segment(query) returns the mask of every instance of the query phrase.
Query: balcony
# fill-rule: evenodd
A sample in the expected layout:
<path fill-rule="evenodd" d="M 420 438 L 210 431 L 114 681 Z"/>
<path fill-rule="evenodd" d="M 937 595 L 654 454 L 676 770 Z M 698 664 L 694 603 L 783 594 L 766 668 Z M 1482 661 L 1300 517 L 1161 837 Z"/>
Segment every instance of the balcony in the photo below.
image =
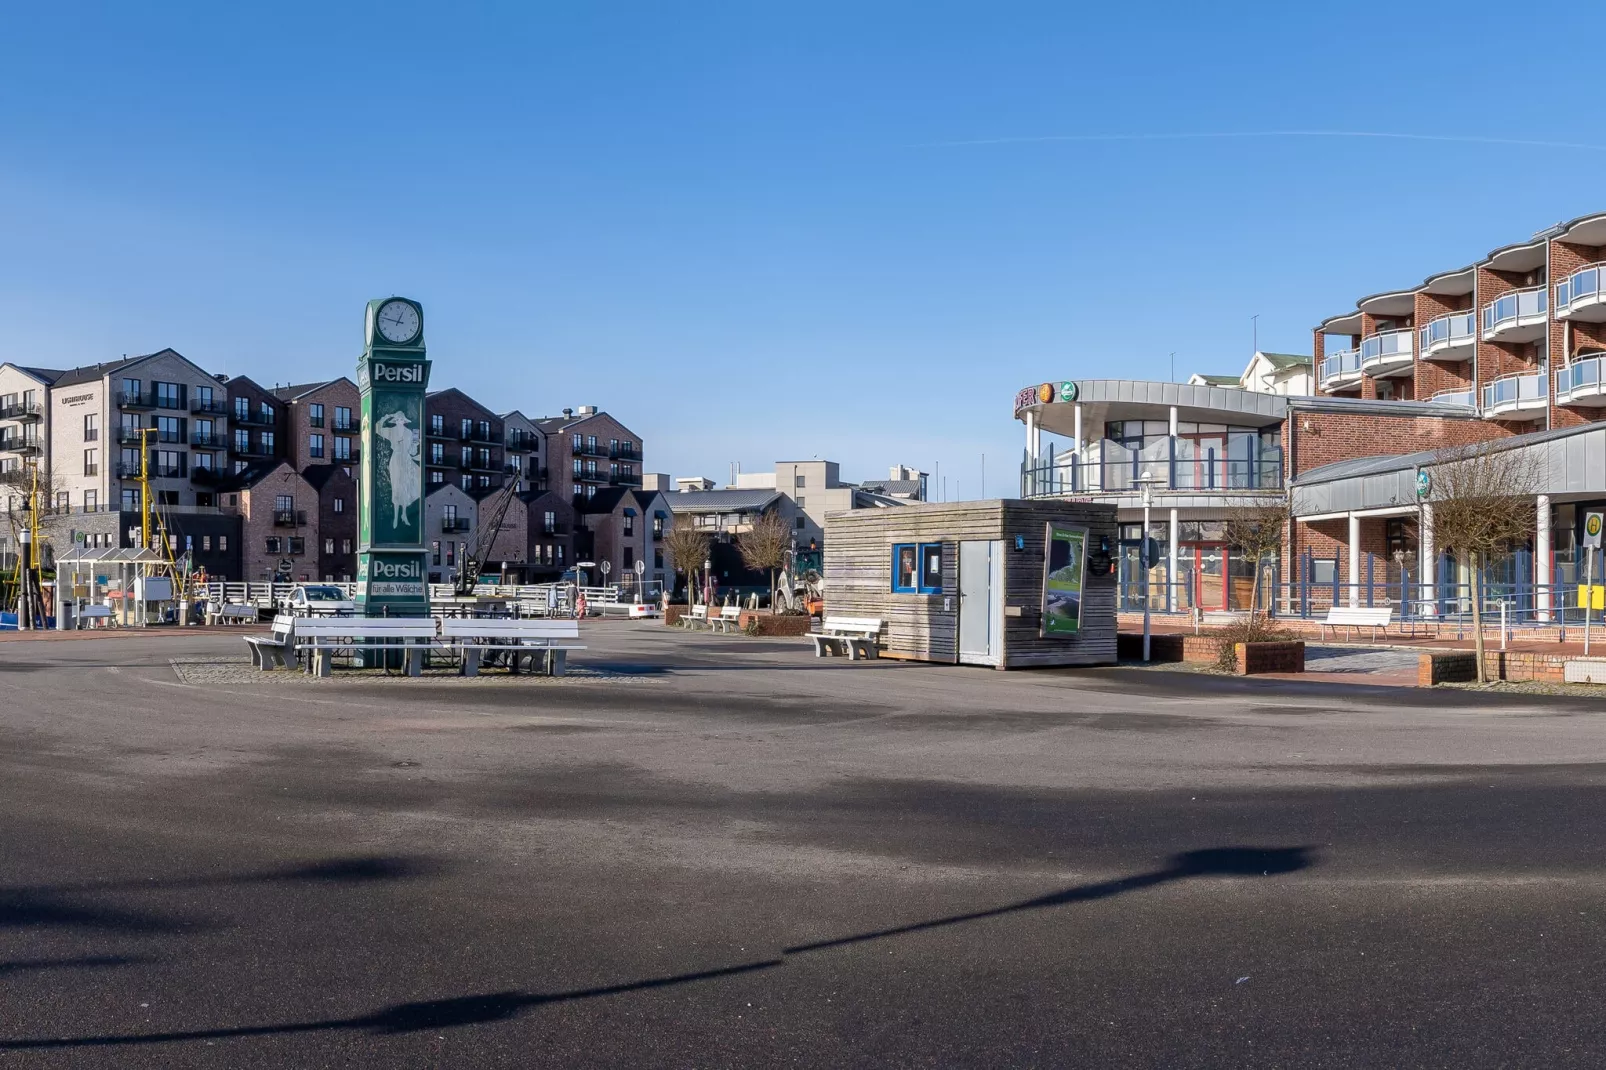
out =
<path fill-rule="evenodd" d="M 506 450 L 514 452 L 534 452 L 538 450 L 539 437 L 528 432 L 516 431 L 510 431 L 506 439 Z"/>
<path fill-rule="evenodd" d="M 221 481 L 223 473 L 214 468 L 201 466 L 190 469 L 190 481 L 197 486 L 214 486 Z"/>
<path fill-rule="evenodd" d="M 1490 419 L 1531 420 L 1548 406 L 1548 394 L 1543 373 L 1525 373 L 1502 377 L 1484 386 L 1482 390 L 1483 416 Z"/>
<path fill-rule="evenodd" d="M 1195 494 L 1235 494 L 1259 491 L 1280 491 L 1283 487 L 1283 460 L 1281 448 L 1260 446 L 1254 434 L 1226 434 L 1224 443 L 1208 446 L 1188 438 L 1160 439 L 1140 452 L 1108 439 L 1091 445 L 1081 453 L 1049 454 L 1034 465 L 1023 465 L 1021 495 L 1027 498 L 1050 498 L 1089 494 L 1139 495 L 1141 487 L 1139 479 L 1146 470 L 1158 479 L 1156 491 L 1180 491 Z"/>
<path fill-rule="evenodd" d="M 1555 318 L 1596 322 L 1606 319 L 1606 280 L 1606 262 L 1599 262 L 1586 266 L 1556 283 L 1555 306 Z"/>
<path fill-rule="evenodd" d="M 122 445 L 141 446 L 145 441 L 145 433 L 155 434 L 155 429 L 135 428 L 125 428 L 118 428 L 117 442 Z"/>
<path fill-rule="evenodd" d="M 586 443 L 584 444 L 572 444 L 571 452 L 575 456 L 583 456 L 606 457 L 609 451 L 605 445 L 597 443 Z"/>
<path fill-rule="evenodd" d="M 554 524 L 550 525 L 544 525 L 539 529 L 539 533 L 543 536 L 555 536 L 567 534 L 568 530 L 567 526 L 562 524 Z"/>
<path fill-rule="evenodd" d="M 338 433 L 351 433 L 355 430 L 355 426 L 350 419 L 341 419 L 337 417 L 332 425 L 331 430 Z"/>
<path fill-rule="evenodd" d="M 1409 328 L 1379 333 L 1363 340 L 1360 350 L 1361 369 L 1366 374 L 1375 377 L 1381 377 L 1409 372 L 1413 366 L 1412 332 Z"/>
<path fill-rule="evenodd" d="M 42 440 L 30 437 L 20 436 L 7 436 L 0 439 L 0 452 L 20 454 L 26 456 L 36 456 L 42 454 Z"/>
<path fill-rule="evenodd" d="M 183 434 L 175 430 L 158 430 L 154 432 L 154 440 L 159 443 L 164 444 L 183 444 L 185 441 Z"/>
<path fill-rule="evenodd" d="M 1339 352 L 1326 356 L 1322 361 L 1320 367 L 1320 380 L 1322 389 L 1327 390 L 1337 389 L 1359 383 L 1362 374 L 1359 348 Z"/>
<path fill-rule="evenodd" d="M 42 419 L 43 409 L 42 403 L 35 401 L 20 401 L 0 407 L 0 419 L 6 419 L 22 421 L 28 421 Z"/>
<path fill-rule="evenodd" d="M 1606 377 L 1602 377 L 1606 369 L 1606 354 L 1575 358 L 1571 364 L 1558 370 L 1556 386 L 1557 403 L 1566 405 L 1596 407 L 1606 406 Z"/>
<path fill-rule="evenodd" d="M 639 462 L 641 459 L 641 451 L 637 448 L 620 448 L 609 450 L 609 456 L 611 460 L 628 461 L 635 461 Z"/>
<path fill-rule="evenodd" d="M 149 478 L 184 478 L 188 474 L 184 465 L 166 465 L 150 464 L 148 471 Z"/>
<path fill-rule="evenodd" d="M 446 534 L 461 533 L 466 533 L 471 530 L 470 520 L 465 517 L 444 517 L 441 522 L 441 531 Z"/>
<path fill-rule="evenodd" d="M 595 471 L 575 472 L 572 477 L 574 482 L 600 483 L 604 484 L 608 482 L 608 478 L 607 474 Z"/>
<path fill-rule="evenodd" d="M 273 427 L 276 423 L 276 415 L 271 412 L 265 414 L 258 410 L 247 409 L 243 411 L 237 410 L 233 413 L 232 419 L 237 424 L 264 427 Z"/>
<path fill-rule="evenodd" d="M 642 476 L 633 474 L 618 474 L 609 476 L 609 482 L 611 485 L 632 488 L 639 488 L 642 484 Z"/>
<path fill-rule="evenodd" d="M 1543 287 L 1534 287 L 1510 292 L 1485 305 L 1482 312 L 1482 338 L 1486 341 L 1520 342 L 1529 341 L 1543 337 L 1547 328 L 1548 290 Z"/>
<path fill-rule="evenodd" d="M 236 443 L 230 447 L 230 451 L 234 454 L 241 457 L 273 457 L 273 450 L 254 439 L 250 439 L 243 444 Z"/>
<path fill-rule="evenodd" d="M 226 444 L 222 436 L 203 432 L 195 432 L 190 435 L 190 445 L 197 448 L 208 449 L 223 449 Z"/>
<path fill-rule="evenodd" d="M 228 416 L 228 403 L 224 400 L 215 398 L 211 399 L 191 399 L 190 410 L 192 414 L 219 416 Z"/>
<path fill-rule="evenodd" d="M 279 528 L 295 528 L 305 526 L 306 522 L 306 515 L 305 511 L 287 510 L 275 510 L 273 517 L 273 526 Z"/>
<path fill-rule="evenodd" d="M 1462 405 L 1473 408 L 1476 404 L 1476 391 L 1469 388 L 1464 390 L 1455 389 L 1439 391 L 1427 399 L 1431 403 Z"/>
<path fill-rule="evenodd" d="M 138 463 L 131 464 L 120 462 L 114 468 L 115 477 L 119 479 L 138 479 L 141 475 L 141 467 Z"/>
<path fill-rule="evenodd" d="M 1462 360 L 1470 359 L 1470 352 L 1461 352 L 1462 348 L 1470 346 L 1476 341 L 1476 315 L 1470 311 L 1440 316 L 1418 330 L 1418 344 L 1421 358 L 1432 359 L 1438 354 L 1445 354 L 1439 359 Z"/>
<path fill-rule="evenodd" d="M 118 391 L 116 395 L 117 404 L 124 409 L 153 409 L 157 407 L 155 396 L 153 392 L 145 391 Z"/>

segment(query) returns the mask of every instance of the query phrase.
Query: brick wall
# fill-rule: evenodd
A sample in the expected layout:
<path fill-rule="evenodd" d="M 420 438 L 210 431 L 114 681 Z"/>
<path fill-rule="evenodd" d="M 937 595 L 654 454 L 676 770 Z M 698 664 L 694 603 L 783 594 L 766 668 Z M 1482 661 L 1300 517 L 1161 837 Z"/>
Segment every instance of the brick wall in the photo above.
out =
<path fill-rule="evenodd" d="M 480 476 L 489 475 L 491 487 L 501 486 L 503 466 L 505 462 L 505 432 L 501 419 L 487 407 L 454 387 L 427 395 L 425 405 L 425 453 L 426 487 L 435 487 L 437 474 L 441 482 L 461 485 L 460 478 L 464 473 L 460 466 L 462 447 L 467 446 L 477 452 L 484 448 L 490 452 L 489 463 L 494 472 L 471 472 L 477 484 Z M 489 441 L 462 441 L 461 422 L 465 418 L 473 421 L 476 435 L 479 421 L 489 423 Z M 436 443 L 443 447 L 443 459 L 439 464 L 431 460 Z M 442 435 L 435 435 L 432 430 L 436 416 L 441 417 Z"/>
<path fill-rule="evenodd" d="M 262 464 L 268 459 L 258 455 L 240 455 L 233 450 L 235 429 L 249 429 L 252 446 L 261 446 L 263 431 L 273 434 L 273 448 L 270 455 L 274 458 L 288 457 L 286 450 L 283 404 L 279 399 L 246 376 L 236 376 L 227 382 L 229 414 L 227 425 L 229 438 L 228 470 L 232 472 L 234 460 L 244 460 L 251 464 Z M 241 423 L 234 419 L 236 399 L 244 396 L 249 404 L 249 410 L 255 417 L 264 402 L 271 406 L 275 422 L 267 425 L 255 422 Z"/>
<path fill-rule="evenodd" d="M 1470 357 L 1471 347 L 1465 346 L 1441 351 L 1426 359 L 1421 356 L 1419 337 L 1413 341 L 1413 351 L 1416 355 L 1414 397 L 1425 401 L 1440 391 L 1470 389 L 1472 376 Z M 1471 310 L 1472 295 L 1441 295 L 1420 291 L 1415 294 L 1415 311 L 1414 322 L 1421 327 L 1444 315 Z M 1449 360 L 1446 355 L 1469 354 L 1468 359 Z"/>
<path fill-rule="evenodd" d="M 1510 430 L 1490 421 L 1454 417 L 1371 415 L 1348 413 L 1293 412 L 1283 428 L 1285 459 L 1295 477 L 1327 464 L 1362 457 L 1436 449 L 1506 437 Z"/>
<path fill-rule="evenodd" d="M 590 484 L 600 488 L 605 487 L 611 461 L 606 455 L 577 457 L 572 450 L 572 435 L 593 436 L 604 450 L 610 441 L 634 441 L 636 450 L 644 456 L 644 447 L 638 436 L 607 413 L 598 413 L 588 417 L 578 418 L 562 430 L 548 434 L 542 453 L 549 469 L 548 488 L 566 498 L 572 498 L 578 484 L 573 473 L 574 461 L 596 461 L 599 480 Z M 638 477 L 644 470 L 641 461 L 619 462 L 629 464 Z"/>
<path fill-rule="evenodd" d="M 243 579 L 255 582 L 269 578 L 282 560 L 289 559 L 293 581 L 322 579 L 319 566 L 320 513 L 318 495 L 309 482 L 286 463 L 282 463 L 252 486 L 239 492 L 239 508 L 241 516 L 241 560 Z M 275 525 L 276 498 L 281 495 L 291 495 L 296 514 L 305 514 L 305 524 L 289 527 Z M 300 554 L 289 553 L 288 540 L 293 537 L 303 540 Z M 279 553 L 268 551 L 269 538 L 281 539 Z"/>
<path fill-rule="evenodd" d="M 1553 405 L 1551 415 L 1552 427 L 1575 426 L 1606 418 L 1606 411 L 1598 407 L 1554 405 L 1555 379 L 1571 357 L 1583 349 L 1606 349 L 1606 324 L 1574 322 L 1571 327 L 1571 353 L 1567 343 L 1568 327 L 1566 321 L 1551 320 L 1549 337 L 1551 360 Z M 1555 282 L 1590 264 L 1606 259 L 1606 251 L 1602 247 L 1586 246 L 1552 240 L 1550 253 L 1551 265 L 1551 298 L 1555 295 Z"/>
<path fill-rule="evenodd" d="M 328 466 L 319 474 L 325 477 L 317 488 L 318 530 L 318 579 L 332 577 L 336 580 L 355 579 L 357 564 L 357 481 L 346 474 L 343 466 Z M 332 551 L 324 544 L 333 539 Z"/>
<path fill-rule="evenodd" d="M 360 394 L 355 384 L 344 378 L 285 403 L 285 455 L 299 471 L 310 465 L 336 463 L 335 437 L 351 439 L 352 458 L 356 459 L 361 433 Z M 335 431 L 336 407 L 348 408 L 351 413 L 351 430 L 343 432 Z M 321 434 L 323 438 L 323 456 L 314 458 L 309 450 L 311 434 Z M 322 426 L 312 426 L 311 407 L 316 404 L 323 405 Z"/>

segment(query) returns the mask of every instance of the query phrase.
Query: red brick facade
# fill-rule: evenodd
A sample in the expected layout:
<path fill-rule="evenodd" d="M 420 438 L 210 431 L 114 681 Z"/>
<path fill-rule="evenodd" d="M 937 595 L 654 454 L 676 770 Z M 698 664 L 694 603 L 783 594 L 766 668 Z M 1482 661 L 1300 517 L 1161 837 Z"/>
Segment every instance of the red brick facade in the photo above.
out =
<path fill-rule="evenodd" d="M 286 565 L 291 582 L 322 580 L 319 554 L 321 528 L 318 493 L 307 480 L 287 463 L 282 461 L 248 486 L 226 492 L 225 505 L 237 505 L 241 519 L 241 547 L 242 579 L 255 582 L 273 579 Z"/>

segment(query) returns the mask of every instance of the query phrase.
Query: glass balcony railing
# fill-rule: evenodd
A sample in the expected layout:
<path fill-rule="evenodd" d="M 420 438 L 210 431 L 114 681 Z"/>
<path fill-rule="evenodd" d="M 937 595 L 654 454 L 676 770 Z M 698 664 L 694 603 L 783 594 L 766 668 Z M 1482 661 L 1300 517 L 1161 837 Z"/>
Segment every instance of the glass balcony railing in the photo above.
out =
<path fill-rule="evenodd" d="M 1364 370 L 1373 370 L 1381 367 L 1409 363 L 1412 359 L 1412 332 L 1408 328 L 1379 333 L 1363 340 L 1360 350 L 1361 366 Z"/>
<path fill-rule="evenodd" d="M 1483 336 L 1489 339 L 1510 328 L 1543 322 L 1548 308 L 1548 292 L 1543 286 L 1510 292 L 1483 307 Z"/>
<path fill-rule="evenodd" d="M 1603 278 L 1606 274 L 1606 263 L 1595 263 L 1577 271 L 1556 284 L 1556 311 L 1558 316 L 1565 315 L 1577 308 L 1603 303 Z"/>
<path fill-rule="evenodd" d="M 1557 373 L 1557 402 L 1566 403 L 1583 398 L 1596 398 L 1606 395 L 1606 379 L 1603 375 L 1603 368 L 1606 364 L 1606 355 L 1578 358 Z"/>
<path fill-rule="evenodd" d="M 1185 491 L 1195 493 L 1230 493 L 1242 491 L 1275 491 L 1283 488 L 1283 460 L 1281 447 L 1260 447 L 1257 436 L 1232 434 L 1219 448 L 1184 438 L 1159 440 L 1139 452 L 1107 439 L 1082 453 L 1050 454 L 1022 467 L 1022 496 L 1036 498 L 1095 493 L 1138 494 L 1144 471 L 1158 480 L 1153 484 L 1155 491 Z"/>
<path fill-rule="evenodd" d="M 1548 394 L 1543 373 L 1529 373 L 1503 377 L 1483 386 L 1482 401 L 1485 412 L 1495 414 L 1522 409 L 1541 408 L 1546 404 Z"/>
<path fill-rule="evenodd" d="M 1361 373 L 1361 357 L 1359 348 L 1335 353 L 1324 357 L 1320 367 L 1320 378 L 1323 386 L 1328 387 L 1349 380 L 1357 379 Z"/>
<path fill-rule="evenodd" d="M 1473 389 L 1455 390 L 1438 391 L 1427 400 L 1434 403 L 1465 405 L 1471 407 L 1476 405 L 1476 393 Z"/>
<path fill-rule="evenodd" d="M 1420 329 L 1418 333 L 1419 351 L 1425 357 L 1443 350 L 1472 343 L 1475 339 L 1476 317 L 1472 311 L 1461 313 L 1454 313 L 1436 318 Z"/>

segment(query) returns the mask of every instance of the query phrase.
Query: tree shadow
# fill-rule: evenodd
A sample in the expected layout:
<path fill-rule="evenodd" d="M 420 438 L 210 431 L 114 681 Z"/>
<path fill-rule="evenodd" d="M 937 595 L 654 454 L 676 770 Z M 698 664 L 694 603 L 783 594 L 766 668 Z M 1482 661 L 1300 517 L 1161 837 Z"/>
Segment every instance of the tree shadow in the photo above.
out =
<path fill-rule="evenodd" d="M 136 1045 L 352 1030 L 375 1035 L 398 1035 L 499 1022 L 511 1019 L 531 1008 L 752 974 L 783 966 L 787 958 L 996 917 L 1102 899 L 1168 883 L 1202 877 L 1240 877 L 1281 875 L 1301 871 L 1316 863 L 1313 847 L 1257 848 L 1235 846 L 1188 851 L 1172 857 L 1167 865 L 1152 872 L 1074 887 L 998 907 L 788 947 L 777 957 L 726 967 L 605 986 L 546 993 L 513 990 L 444 999 L 396 1004 L 360 1016 L 278 1024 L 146 1034 L 115 1034 L 62 1038 L 28 1038 L 0 1041 L 0 1051 Z"/>

